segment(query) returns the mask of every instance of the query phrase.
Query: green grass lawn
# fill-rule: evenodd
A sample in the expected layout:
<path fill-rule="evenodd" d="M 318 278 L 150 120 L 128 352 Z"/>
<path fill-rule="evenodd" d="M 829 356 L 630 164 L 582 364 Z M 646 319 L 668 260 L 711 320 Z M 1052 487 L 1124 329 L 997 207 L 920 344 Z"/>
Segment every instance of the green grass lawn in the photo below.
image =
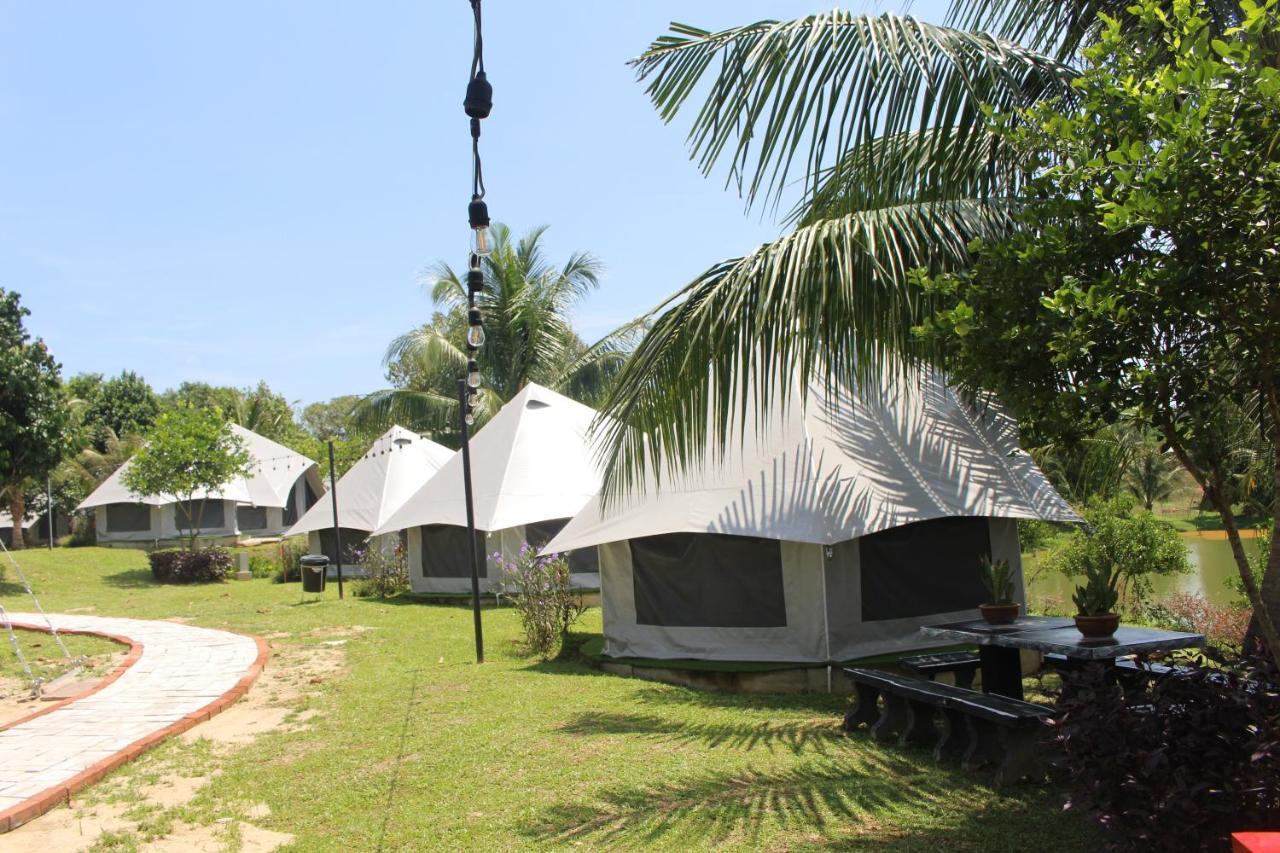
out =
<path fill-rule="evenodd" d="M 470 610 L 459 606 L 338 599 L 332 587 L 322 603 L 300 604 L 299 587 L 260 580 L 195 587 L 160 587 L 151 582 L 143 553 L 99 548 L 19 554 L 43 605 L 51 612 L 93 606 L 98 614 L 146 618 L 185 617 L 197 624 L 277 636 L 276 644 L 318 644 L 317 629 L 357 625 L 371 628 L 346 640 L 344 672 L 317 684 L 307 707 L 317 713 L 305 728 L 268 733 L 244 747 L 216 755 L 191 744 L 171 743 L 157 751 L 164 760 L 182 761 L 213 778 L 181 812 L 183 821 L 210 823 L 255 801 L 269 804 L 272 813 L 255 824 L 296 836 L 296 850 L 520 849 L 529 847 L 802 849 L 830 846 L 858 850 L 982 851 L 1097 850 L 1099 840 L 1083 818 L 1062 811 L 1062 792 L 1050 786 L 992 790 L 987 776 L 934 765 L 924 752 L 875 746 L 863 735 L 843 737 L 839 725 L 846 701 L 835 697 L 721 695 L 607 675 L 575 662 L 542 663 L 520 655 L 518 618 L 511 609 L 485 611 L 487 664 L 473 663 Z M 27 609 L 17 584 L 0 583 L 0 603 L 12 610 Z M 131 849 L 142 840 L 126 833 L 99 844 L 104 849 Z M 599 631 L 599 610 L 587 613 L 585 630 Z M 116 775 L 146 774 L 147 760 Z"/>

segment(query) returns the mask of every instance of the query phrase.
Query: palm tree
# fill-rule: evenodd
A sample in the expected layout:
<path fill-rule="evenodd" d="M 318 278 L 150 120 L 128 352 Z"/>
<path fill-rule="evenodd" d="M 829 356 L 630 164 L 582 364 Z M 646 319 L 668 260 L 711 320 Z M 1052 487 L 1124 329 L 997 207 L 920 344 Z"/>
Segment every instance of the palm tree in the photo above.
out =
<path fill-rule="evenodd" d="M 1070 106 L 1078 53 L 1105 14 L 1125 19 L 1128 0 L 953 0 L 945 26 L 893 14 L 857 15 L 838 10 L 788 22 L 765 21 L 716 33 L 677 23 L 632 64 L 665 122 L 692 110 L 688 140 L 692 158 L 706 175 L 721 164 L 747 205 L 774 209 L 787 200 L 786 235 L 745 256 L 716 264 L 655 309 L 657 319 L 614 385 L 603 409 L 611 418 L 602 427 L 614 450 L 607 474 L 610 491 L 626 488 L 661 456 L 685 465 L 721 432 L 755 379 L 779 375 L 782 381 L 755 388 L 763 405 L 786 391 L 794 373 L 852 383 L 898 358 L 921 359 L 910 332 L 930 310 L 912 271 L 938 272 L 966 267 L 973 238 L 996 239 L 1010 232 L 1023 169 L 1011 150 L 988 126 L 985 110 L 1007 113 L 1053 97 Z"/>
<path fill-rule="evenodd" d="M 493 226 L 495 246 L 491 255 L 483 259 L 484 287 L 475 300 L 483 315 L 486 338 L 476 360 L 482 376 L 476 409 L 477 423 L 482 423 L 531 381 L 543 384 L 591 405 L 599 401 L 639 336 L 642 321 L 631 322 L 588 346 L 575 334 L 570 321 L 571 311 L 598 286 L 602 264 L 589 253 L 574 253 L 561 267 L 552 264 L 541 247 L 546 227 L 534 228 L 516 242 L 505 225 Z M 393 340 L 383 360 L 394 379 L 404 386 L 373 392 L 357 406 L 353 420 L 364 428 L 376 428 L 396 422 L 448 441 L 457 433 L 458 411 L 456 381 L 466 374 L 467 292 L 465 282 L 444 262 L 431 268 L 427 282 L 437 311 L 432 321 Z"/>

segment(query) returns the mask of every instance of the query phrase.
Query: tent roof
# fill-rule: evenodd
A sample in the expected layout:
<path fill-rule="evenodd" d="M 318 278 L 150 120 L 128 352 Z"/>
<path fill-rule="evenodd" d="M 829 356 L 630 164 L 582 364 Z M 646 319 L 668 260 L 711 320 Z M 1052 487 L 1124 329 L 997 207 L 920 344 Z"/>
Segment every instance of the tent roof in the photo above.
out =
<path fill-rule="evenodd" d="M 299 476 L 309 469 L 316 467 L 316 463 L 282 445 L 235 424 L 231 424 L 231 431 L 243 440 L 250 457 L 250 469 L 247 476 L 235 478 L 220 490 L 197 492 L 193 497 L 197 500 L 209 498 L 227 500 L 258 506 L 283 507 L 287 502 L 290 490 Z M 177 502 L 178 498 L 172 495 L 137 496 L 124 485 L 122 475 L 130 463 L 126 462 L 93 491 L 77 508 L 81 510 L 114 503 L 140 503 L 156 506 Z"/>
<path fill-rule="evenodd" d="M 0 510 L 0 528 L 9 528 L 13 526 L 11 513 L 4 510 Z M 23 528 L 28 528 L 35 524 L 37 520 L 37 516 L 33 512 L 28 512 L 24 519 Z"/>
<path fill-rule="evenodd" d="M 789 541 L 832 544 L 905 524 L 946 516 L 983 516 L 1078 521 L 1078 516 L 1052 487 L 1030 457 L 1018 447 L 1016 425 L 994 405 L 976 407 L 962 400 L 937 372 L 915 370 L 885 374 L 874 391 L 858 396 L 842 388 L 830 395 L 820 383 L 810 384 L 805 403 L 795 392 L 759 423 L 753 416 L 740 443 L 736 426 L 730 433 L 730 447 L 722 454 L 709 450 L 683 474 L 666 468 L 660 485 L 650 474 L 644 489 L 626 494 L 605 508 L 599 499 L 592 500 L 544 549 L 558 551 L 664 533 L 697 532 L 760 536 Z"/>
<path fill-rule="evenodd" d="M 596 411 L 537 384 L 529 384 L 500 410 L 471 440 L 472 477 L 476 527 L 481 530 L 494 531 L 534 522 L 574 516 L 600 488 L 600 475 L 586 436 Z M 456 454 L 387 521 L 373 532 L 377 534 L 427 524 L 466 525 L 461 453 Z"/>
<path fill-rule="evenodd" d="M 444 465 L 455 452 L 397 425 L 375 440 L 363 457 L 336 482 L 340 527 L 371 532 L 380 526 Z M 287 533 L 293 535 L 334 527 L 331 500 L 321 500 L 311 507 Z"/>

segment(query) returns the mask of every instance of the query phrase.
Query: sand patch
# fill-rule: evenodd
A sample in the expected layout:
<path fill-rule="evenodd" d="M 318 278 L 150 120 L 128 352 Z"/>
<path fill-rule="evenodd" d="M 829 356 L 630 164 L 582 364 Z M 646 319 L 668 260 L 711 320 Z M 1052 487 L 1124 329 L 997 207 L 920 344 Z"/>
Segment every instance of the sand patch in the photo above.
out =
<path fill-rule="evenodd" d="M 43 706 L 39 701 L 31 698 L 29 684 L 21 678 L 0 677 L 0 726 L 28 715 Z"/>
<path fill-rule="evenodd" d="M 248 694 L 222 713 L 182 734 L 181 739 L 190 744 L 204 737 L 221 744 L 242 745 L 267 732 L 293 729 L 285 723 L 301 700 L 325 680 L 341 672 L 344 665 L 344 655 L 338 648 L 271 644 L 271 657 L 265 670 Z"/>
<path fill-rule="evenodd" d="M 128 832 L 135 828 L 134 822 L 122 817 L 131 806 L 123 803 L 105 803 L 89 808 L 59 808 L 0 837 L 0 846 L 8 853 L 52 853 L 64 851 L 81 851 L 93 846 L 103 834 Z"/>
<path fill-rule="evenodd" d="M 179 824 L 173 832 L 163 838 L 145 845 L 141 848 L 144 853 L 187 853 L 192 850 L 198 853 L 220 853 L 235 848 L 244 853 L 268 853 L 294 841 L 294 835 L 271 831 L 243 822 L 230 822 L 203 826 Z M 230 843 L 230 838 L 238 836 L 238 845 Z"/>
<path fill-rule="evenodd" d="M 303 635 L 307 637 L 322 638 L 343 638 L 358 637 L 368 632 L 375 630 L 373 627 L 360 625 L 352 625 L 348 626 L 332 626 L 315 629 Z"/>

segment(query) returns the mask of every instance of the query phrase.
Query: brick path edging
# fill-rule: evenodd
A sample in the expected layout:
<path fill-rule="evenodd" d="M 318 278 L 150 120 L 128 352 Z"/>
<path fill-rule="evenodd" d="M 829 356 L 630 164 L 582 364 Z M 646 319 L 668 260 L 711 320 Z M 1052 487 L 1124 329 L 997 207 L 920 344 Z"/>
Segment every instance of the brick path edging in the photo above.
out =
<path fill-rule="evenodd" d="M 0 813 L 0 834 L 11 831 L 63 803 L 70 805 L 71 795 L 98 781 L 125 763 L 133 760 L 152 747 L 209 719 L 224 710 L 246 693 L 262 672 L 269 657 L 269 648 L 266 640 L 253 635 L 241 634 L 255 641 L 258 651 L 257 657 L 245 674 L 232 688 L 213 701 L 174 722 L 154 731 L 60 783 L 51 787 Z M 107 687 L 125 673 L 142 656 L 143 644 L 122 636 L 99 631 L 59 629 L 59 634 L 79 634 L 99 636 L 131 646 L 125 661 L 91 690 L 80 696 L 61 701 L 0 727 L 1 731 L 52 712 L 89 696 Z M 49 627 L 14 621 L 14 627 L 49 632 Z"/>

